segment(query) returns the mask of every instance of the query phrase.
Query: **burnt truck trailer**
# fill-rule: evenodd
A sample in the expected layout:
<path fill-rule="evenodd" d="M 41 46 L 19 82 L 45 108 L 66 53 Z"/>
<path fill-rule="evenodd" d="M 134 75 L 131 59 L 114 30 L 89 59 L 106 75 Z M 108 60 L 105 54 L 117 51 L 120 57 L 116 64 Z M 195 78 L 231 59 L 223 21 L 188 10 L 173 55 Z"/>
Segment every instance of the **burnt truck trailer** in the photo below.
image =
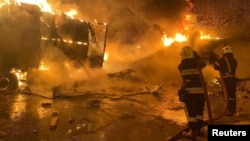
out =
<path fill-rule="evenodd" d="M 40 28 L 40 15 L 41 13 L 38 7 L 26 5 L 21 6 L 13 5 L 3 5 L 0 9 L 0 81 L 1 92 L 7 90 L 7 91 L 11 90 L 15 91 L 18 87 L 18 79 L 14 73 L 10 73 L 13 68 L 17 68 L 26 71 L 32 67 L 38 67 L 40 56 L 41 49 L 40 46 L 41 39 Z"/>
<path fill-rule="evenodd" d="M 102 23 L 96 24 L 88 22 L 84 22 L 79 20 L 70 18 L 65 15 L 56 15 L 49 13 L 42 12 L 38 6 L 30 4 L 22 3 L 20 5 L 12 4 L 4 5 L 0 7 L 0 91 L 4 92 L 8 91 L 9 92 L 17 91 L 19 87 L 19 81 L 21 81 L 13 70 L 20 70 L 23 72 L 29 72 L 30 69 L 34 68 L 38 68 L 42 57 L 42 50 L 48 46 L 58 47 L 68 58 L 76 62 L 81 67 L 85 67 L 84 62 L 88 61 L 89 67 L 92 68 L 100 68 L 103 66 L 105 49 L 106 45 L 107 25 Z M 96 30 L 101 26 L 105 28 L 100 35 L 96 35 Z M 60 17 L 61 24 L 57 26 L 55 17 Z M 96 45 L 90 46 L 91 43 Z M 67 41 L 64 39 L 67 38 Z"/>

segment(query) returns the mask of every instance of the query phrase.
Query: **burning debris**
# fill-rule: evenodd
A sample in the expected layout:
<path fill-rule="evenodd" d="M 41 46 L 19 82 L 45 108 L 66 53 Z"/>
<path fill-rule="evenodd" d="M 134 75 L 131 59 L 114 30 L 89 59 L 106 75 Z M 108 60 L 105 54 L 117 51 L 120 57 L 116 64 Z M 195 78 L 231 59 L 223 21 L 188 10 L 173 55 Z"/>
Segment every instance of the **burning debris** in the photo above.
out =
<path fill-rule="evenodd" d="M 139 78 L 136 78 L 135 71 L 134 69 L 125 69 L 125 70 L 114 73 L 108 73 L 108 76 L 111 78 L 115 78 L 125 80 L 136 81 L 140 81 Z"/>
<path fill-rule="evenodd" d="M 1 74 L 0 73 L 1 80 L 0 85 L 2 91 L 14 91 L 27 87 L 36 79 L 33 73 L 40 73 L 40 75 L 44 74 L 44 71 L 50 71 L 58 75 L 56 71 L 52 70 L 56 65 L 60 66 L 58 70 L 62 69 L 69 78 L 72 76 L 72 69 L 83 69 L 82 73 L 90 74 L 88 70 L 90 68 L 103 68 L 107 31 L 107 23 L 89 22 L 78 19 L 73 19 L 69 14 L 69 12 L 54 14 L 51 8 L 46 1 L 24 1 L 20 0 L 11 2 L 1 5 L 0 10 L 1 14 L 0 19 L 1 22 L 0 27 L 2 30 L 0 35 L 1 37 L 0 41 L 2 45 L 1 48 L 1 60 L 5 60 L 0 62 Z M 51 48 L 56 48 L 64 57 L 65 64 L 58 58 L 51 58 L 55 60 L 51 60 L 45 58 L 48 54 L 52 55 Z M 45 66 L 52 61 L 54 61 L 54 66 Z"/>

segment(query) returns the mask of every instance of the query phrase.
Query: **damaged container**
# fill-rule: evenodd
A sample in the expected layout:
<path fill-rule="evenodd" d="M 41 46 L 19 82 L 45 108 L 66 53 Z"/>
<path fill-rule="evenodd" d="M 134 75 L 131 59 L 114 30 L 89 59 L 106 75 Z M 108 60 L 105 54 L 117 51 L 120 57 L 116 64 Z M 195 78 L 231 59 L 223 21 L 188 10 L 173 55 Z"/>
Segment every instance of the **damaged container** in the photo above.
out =
<path fill-rule="evenodd" d="M 0 74 L 1 80 L 3 80 L 0 84 L 0 90 L 9 90 L 16 91 L 18 88 L 18 80 L 17 76 L 10 71 L 14 68 L 18 68 L 21 70 L 26 71 L 33 67 L 38 67 L 40 59 L 40 54 L 41 50 L 40 45 L 41 38 L 40 27 L 40 17 L 41 13 L 40 8 L 34 5 L 24 4 L 20 5 L 22 6 L 12 4 L 8 5 L 3 5 L 0 9 L 0 44 L 1 42 L 0 51 Z"/>

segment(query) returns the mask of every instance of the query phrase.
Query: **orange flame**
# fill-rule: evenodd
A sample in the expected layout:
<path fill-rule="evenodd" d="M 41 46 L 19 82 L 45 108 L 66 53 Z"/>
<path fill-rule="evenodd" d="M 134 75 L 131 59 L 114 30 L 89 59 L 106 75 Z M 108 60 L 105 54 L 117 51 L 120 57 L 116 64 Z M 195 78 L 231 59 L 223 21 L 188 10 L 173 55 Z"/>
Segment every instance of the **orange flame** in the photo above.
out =
<path fill-rule="evenodd" d="M 200 33 L 200 39 L 211 39 L 211 36 L 208 34 L 204 34 L 201 30 Z"/>
<path fill-rule="evenodd" d="M 47 2 L 47 0 L 16 0 L 16 3 L 19 5 L 21 5 L 21 3 L 26 3 L 36 5 L 43 11 L 46 12 L 52 12 L 52 8 L 51 7 Z"/>
<path fill-rule="evenodd" d="M 27 83 L 26 84 L 27 78 L 27 72 L 23 72 L 20 70 L 15 68 L 11 68 L 13 69 L 9 72 L 15 74 L 18 80 L 19 80 L 18 83 L 18 87 L 26 87 Z"/>
<path fill-rule="evenodd" d="M 105 52 L 104 57 L 104 61 L 107 61 L 108 59 L 108 54 L 109 53 Z"/>
<path fill-rule="evenodd" d="M 200 38 L 201 40 L 208 39 L 217 39 L 217 40 L 221 38 L 218 37 L 210 37 L 212 36 L 208 34 L 204 34 L 201 30 L 200 33 Z"/>
<path fill-rule="evenodd" d="M 181 34 L 182 33 L 177 33 L 176 32 L 175 37 L 167 37 L 167 36 L 165 33 L 162 37 L 163 45 L 166 47 L 171 45 L 175 42 L 183 42 L 187 41 L 187 37 L 186 36 Z"/>
<path fill-rule="evenodd" d="M 187 37 L 186 36 L 181 34 L 182 33 L 176 33 L 175 36 L 175 41 L 178 42 L 183 42 L 187 41 Z"/>
<path fill-rule="evenodd" d="M 49 66 L 44 63 L 46 62 L 42 61 L 41 61 L 39 66 L 39 70 L 44 71 L 45 71 L 49 70 Z"/>
<path fill-rule="evenodd" d="M 69 17 L 73 19 L 74 19 L 74 17 L 78 14 L 77 10 L 73 9 L 70 10 L 66 12 L 63 13 L 65 14 Z"/>
<path fill-rule="evenodd" d="M 171 46 L 174 42 L 178 42 L 180 43 L 188 41 L 188 37 L 180 33 L 176 33 L 174 37 L 169 37 L 165 34 L 164 33 L 161 39 L 163 43 L 164 46 L 167 47 Z M 215 40 L 213 39 L 218 40 L 222 38 L 216 37 L 212 37 L 212 36 L 208 34 L 204 34 L 204 32 L 200 31 L 200 35 L 199 39 L 202 40 Z"/>

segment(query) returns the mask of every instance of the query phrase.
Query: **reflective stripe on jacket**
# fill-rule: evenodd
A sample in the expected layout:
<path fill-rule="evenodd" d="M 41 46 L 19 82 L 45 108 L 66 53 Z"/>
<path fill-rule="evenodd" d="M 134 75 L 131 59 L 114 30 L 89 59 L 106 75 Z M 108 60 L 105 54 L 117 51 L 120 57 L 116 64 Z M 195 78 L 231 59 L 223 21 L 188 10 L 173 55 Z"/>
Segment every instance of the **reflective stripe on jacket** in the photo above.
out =
<path fill-rule="evenodd" d="M 201 74 L 201 69 L 205 67 L 206 65 L 205 63 L 194 58 L 189 58 L 191 59 L 183 59 L 181 63 L 179 64 L 178 68 L 180 72 L 181 76 L 183 80 L 183 87 L 187 94 L 203 94 L 205 91 L 203 84 L 204 84 L 203 79 L 202 72 Z"/>
<path fill-rule="evenodd" d="M 196 87 L 194 88 L 185 88 L 186 92 L 189 94 L 198 94 L 196 93 L 200 94 L 201 93 L 205 93 L 205 91 L 203 87 Z"/>

